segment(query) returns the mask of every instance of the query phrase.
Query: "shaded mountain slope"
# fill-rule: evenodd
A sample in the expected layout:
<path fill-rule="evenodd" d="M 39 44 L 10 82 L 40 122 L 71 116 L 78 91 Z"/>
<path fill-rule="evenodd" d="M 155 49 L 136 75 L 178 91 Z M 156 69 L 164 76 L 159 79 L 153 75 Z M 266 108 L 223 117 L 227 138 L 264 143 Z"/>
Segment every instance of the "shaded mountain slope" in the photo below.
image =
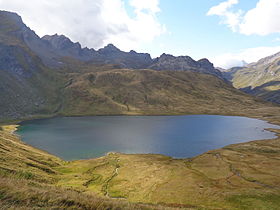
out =
<path fill-rule="evenodd" d="M 22 20 L 10 13 L 0 12 L 1 27 L 0 34 L 0 99 L 0 118 L 2 121 L 6 119 L 17 119 L 22 117 L 26 117 L 30 115 L 40 115 L 49 114 L 53 112 L 58 104 L 57 99 L 57 92 L 59 85 L 57 78 L 56 72 L 48 69 L 43 65 L 39 57 L 36 56 L 33 51 L 31 51 L 22 39 L 22 37 L 18 31 L 22 31 L 18 23 Z"/>

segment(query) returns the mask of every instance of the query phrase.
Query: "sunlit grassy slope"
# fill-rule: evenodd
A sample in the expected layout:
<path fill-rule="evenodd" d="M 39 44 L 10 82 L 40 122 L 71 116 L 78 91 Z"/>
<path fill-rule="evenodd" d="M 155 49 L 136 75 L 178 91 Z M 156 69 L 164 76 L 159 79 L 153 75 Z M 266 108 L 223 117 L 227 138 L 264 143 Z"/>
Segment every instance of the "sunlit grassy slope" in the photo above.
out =
<path fill-rule="evenodd" d="M 234 87 L 239 88 L 237 89 L 242 89 L 246 92 L 260 97 L 268 101 L 277 102 L 275 103 L 280 103 L 280 62 L 279 53 L 272 56 L 262 59 L 258 62 L 254 64 L 250 64 L 250 65 L 244 68 L 240 68 L 239 70 L 233 70 L 228 73 L 224 73 L 228 76 L 230 73 L 230 78 L 233 83 Z"/>
<path fill-rule="evenodd" d="M 57 187 L 61 177 L 64 174 L 57 169 L 67 164 L 66 162 L 47 153 L 31 147 L 23 143 L 16 135 L 11 133 L 14 129 L 14 126 L 5 126 L 0 128 L 0 209 L 70 209 L 162 209 L 161 206 L 138 205 L 119 200 L 113 200 L 109 198 L 99 196 L 94 193 L 83 193 L 83 190 L 64 187 Z"/>
<path fill-rule="evenodd" d="M 256 142 L 226 147 L 222 149 L 209 152 L 194 158 L 182 160 L 177 160 L 163 156 L 157 155 L 134 155 L 110 154 L 105 157 L 97 159 L 72 162 L 57 169 L 63 173 L 58 184 L 60 186 L 69 186 L 89 192 L 94 192 L 104 195 L 117 198 L 126 198 L 130 201 L 134 202 L 163 203 L 176 206 L 203 208 L 244 208 L 248 205 L 248 209 L 260 208 L 267 209 L 275 209 L 280 205 L 279 183 L 280 179 L 278 172 L 280 169 L 280 160 L 278 159 L 280 151 L 279 141 Z"/>

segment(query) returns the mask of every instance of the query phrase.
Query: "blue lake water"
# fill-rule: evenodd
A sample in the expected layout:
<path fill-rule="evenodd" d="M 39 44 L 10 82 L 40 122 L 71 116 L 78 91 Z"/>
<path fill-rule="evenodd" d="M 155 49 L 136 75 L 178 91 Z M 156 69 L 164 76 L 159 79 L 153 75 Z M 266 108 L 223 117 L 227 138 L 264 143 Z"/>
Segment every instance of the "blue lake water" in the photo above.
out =
<path fill-rule="evenodd" d="M 162 154 L 178 158 L 190 157 L 231 144 L 244 142 L 252 140 L 271 139 L 275 137 L 274 133 L 263 130 L 266 128 L 278 128 L 280 127 L 260 120 L 242 117 L 226 116 L 192 115 L 188 116 L 106 116 L 84 117 L 66 117 L 38 120 L 23 122 L 17 132 L 21 136 L 23 141 L 33 146 L 44 150 L 66 160 L 70 160 L 92 158 L 101 156 L 111 151 L 126 153 L 151 153 Z"/>

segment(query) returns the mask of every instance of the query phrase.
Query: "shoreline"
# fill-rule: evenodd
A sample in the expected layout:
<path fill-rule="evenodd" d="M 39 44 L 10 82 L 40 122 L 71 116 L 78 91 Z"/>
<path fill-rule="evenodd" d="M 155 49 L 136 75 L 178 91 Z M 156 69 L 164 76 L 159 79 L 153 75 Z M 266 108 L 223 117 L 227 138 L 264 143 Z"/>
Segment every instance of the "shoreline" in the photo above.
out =
<path fill-rule="evenodd" d="M 230 144 L 224 147 L 208 151 L 189 158 L 176 159 L 166 155 L 150 154 L 137 154 L 111 153 L 95 158 L 66 161 L 45 151 L 29 145 L 21 140 L 20 136 L 11 133 L 17 126 L 4 126 L 5 131 L 0 131 L 0 135 L 4 135 L 3 144 L 5 149 L 3 155 L 8 161 L 8 169 L 14 171 L 11 173 L 21 177 L 23 173 L 29 183 L 38 182 L 38 189 L 40 193 L 44 187 L 40 185 L 46 180 L 48 185 L 62 190 L 60 194 L 65 194 L 65 189 L 80 192 L 82 197 L 91 194 L 97 195 L 101 198 L 123 199 L 131 204 L 146 203 L 156 205 L 160 203 L 163 207 L 174 204 L 202 207 L 215 207 L 219 209 L 234 209 L 235 203 L 232 199 L 241 198 L 245 203 L 247 197 L 258 203 L 263 199 L 267 200 L 274 196 L 280 197 L 278 189 L 280 179 L 277 173 L 280 169 L 279 161 L 280 147 L 280 129 L 269 129 L 279 137 L 275 139 L 253 140 L 241 143 Z M 14 185 L 6 191 L 14 193 Z M 269 201 L 279 206 L 273 197 Z M 147 192 L 153 197 L 145 197 Z M 6 167 L 4 160 L 2 166 Z M 49 188 L 45 191 L 49 193 Z M 262 201 L 262 205 L 267 204 Z M 14 200 L 19 199 L 15 196 Z"/>
<path fill-rule="evenodd" d="M 137 117 L 137 116 L 142 117 L 147 116 L 145 117 L 156 116 L 193 116 L 197 115 L 218 116 L 240 117 L 255 119 L 260 120 L 261 120 L 268 123 L 273 125 L 280 126 L 280 123 L 271 123 L 269 120 L 260 118 L 244 116 L 242 115 L 236 115 L 208 114 L 185 114 L 181 115 L 97 115 L 75 116 L 54 116 L 43 118 L 39 118 L 24 120 L 22 120 L 16 124 L 4 125 L 0 125 L 0 128 L 3 128 L 3 131 L 8 131 L 12 134 L 17 136 L 21 142 L 31 147 L 42 151 L 54 156 L 55 157 L 67 162 L 80 161 L 85 160 L 89 160 L 101 158 L 107 156 L 107 154 L 111 153 L 111 151 L 110 151 L 105 154 L 101 156 L 90 158 L 82 159 L 66 160 L 56 155 L 49 153 L 49 152 L 33 146 L 23 141 L 22 142 L 22 137 L 20 135 L 16 134 L 16 132 L 21 125 L 19 124 L 36 120 L 38 120 L 53 119 L 63 117 L 67 118 L 78 117 L 114 117 L 118 116 Z M 269 139 L 251 140 L 244 142 L 229 144 L 219 148 L 215 148 L 214 150 L 221 149 L 228 146 L 233 145 L 235 145 L 257 141 L 265 141 L 274 140 L 280 138 L 280 127 L 279 129 L 275 128 L 264 128 L 263 130 L 269 131 L 270 132 L 274 134 L 275 138 Z M 175 160 L 181 160 L 194 158 L 201 155 L 213 150 L 209 150 L 195 156 L 190 157 L 178 158 L 174 158 L 174 157 L 162 154 L 152 153 L 132 153 L 112 152 L 115 153 L 129 155 L 159 155 L 171 158 Z"/>

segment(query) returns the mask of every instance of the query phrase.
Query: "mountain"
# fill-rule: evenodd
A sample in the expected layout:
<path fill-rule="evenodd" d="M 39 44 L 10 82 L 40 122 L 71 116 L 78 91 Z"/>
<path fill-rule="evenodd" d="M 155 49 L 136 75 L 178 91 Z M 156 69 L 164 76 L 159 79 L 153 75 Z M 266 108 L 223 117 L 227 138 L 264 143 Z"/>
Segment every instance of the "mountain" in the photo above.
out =
<path fill-rule="evenodd" d="M 26 31 L 26 27 L 22 25 L 21 18 L 13 13 L 5 12 L 0 12 L 0 91 L 0 118 L 2 121 L 6 119 L 17 119 L 23 116 L 48 114 L 54 111 L 56 106 L 58 105 L 56 92 L 59 90 L 58 82 L 52 78 L 56 77 L 56 72 L 50 70 L 45 67 L 38 56 L 28 47 L 24 40 L 24 35 Z"/>
<path fill-rule="evenodd" d="M 223 73 L 224 77 L 230 80 L 236 88 L 240 89 L 248 93 L 253 95 L 258 96 L 268 101 L 277 102 L 275 103 L 280 103 L 280 52 L 262 59 L 257 62 L 249 64 L 245 67 L 239 67 L 233 68 L 228 71 Z"/>
<path fill-rule="evenodd" d="M 45 36 L 41 38 L 25 25 L 16 13 L 0 11 L 0 98 L 0 117 L 1 121 L 43 116 L 68 115 L 133 114 L 185 114 L 190 113 L 233 114 L 248 108 L 261 107 L 264 103 L 235 89 L 223 79 L 220 72 L 206 59 L 196 61 L 187 56 L 176 57 L 171 55 L 164 54 L 153 60 L 149 54 L 137 53 L 133 51 L 123 52 L 111 44 L 99 50 L 84 48 L 78 43 L 74 43 L 68 38 L 61 35 Z"/>

